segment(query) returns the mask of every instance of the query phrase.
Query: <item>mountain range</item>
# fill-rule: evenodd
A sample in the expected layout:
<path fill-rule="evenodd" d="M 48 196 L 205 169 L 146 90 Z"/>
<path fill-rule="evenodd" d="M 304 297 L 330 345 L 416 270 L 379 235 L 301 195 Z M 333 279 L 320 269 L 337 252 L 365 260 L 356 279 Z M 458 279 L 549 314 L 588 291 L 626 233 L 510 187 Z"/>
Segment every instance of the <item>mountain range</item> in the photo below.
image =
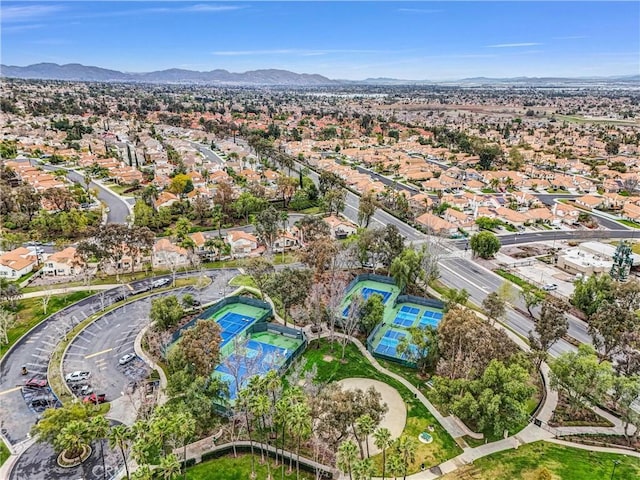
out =
<path fill-rule="evenodd" d="M 486 85 L 519 85 L 524 86 L 606 84 L 626 84 L 637 85 L 640 80 L 640 75 L 597 77 L 564 78 L 560 77 L 531 77 L 497 78 L 478 77 L 447 81 L 407 80 L 388 78 L 371 78 L 359 81 L 347 80 L 334 80 L 318 74 L 300 74 L 285 70 L 273 69 L 265 69 L 236 73 L 221 69 L 202 72 L 182 69 L 171 69 L 142 73 L 130 73 L 78 64 L 39 63 L 23 67 L 0 65 L 0 76 L 10 78 L 105 82 L 126 82 L 182 84 L 235 85 L 251 85 L 314 86 L 349 85 L 359 84 L 368 85 L 461 85 L 465 86 Z"/>

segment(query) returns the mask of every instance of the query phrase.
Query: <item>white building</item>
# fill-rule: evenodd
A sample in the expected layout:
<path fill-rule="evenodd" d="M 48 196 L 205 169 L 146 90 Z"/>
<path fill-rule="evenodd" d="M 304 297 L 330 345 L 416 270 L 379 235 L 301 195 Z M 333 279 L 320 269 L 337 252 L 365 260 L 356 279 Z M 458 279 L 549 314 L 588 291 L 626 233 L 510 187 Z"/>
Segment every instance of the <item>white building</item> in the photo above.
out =
<path fill-rule="evenodd" d="M 21 247 L 0 255 L 0 277 L 7 278 L 13 280 L 17 279 L 31 272 L 36 265 L 38 261 L 36 253 L 24 247 Z"/>

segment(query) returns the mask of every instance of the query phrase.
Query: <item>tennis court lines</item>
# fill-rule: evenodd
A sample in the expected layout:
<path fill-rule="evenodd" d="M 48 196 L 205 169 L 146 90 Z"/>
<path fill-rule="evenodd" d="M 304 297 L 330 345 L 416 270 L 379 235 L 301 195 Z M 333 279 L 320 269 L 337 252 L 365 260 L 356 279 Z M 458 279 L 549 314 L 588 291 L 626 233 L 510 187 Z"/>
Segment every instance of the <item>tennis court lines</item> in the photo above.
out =
<path fill-rule="evenodd" d="M 360 294 L 364 300 L 368 300 L 373 294 L 377 294 L 381 296 L 383 300 L 383 304 L 387 304 L 386 303 L 392 295 L 394 293 L 367 287 L 363 287 Z M 343 317 L 347 317 L 349 313 L 351 304 L 350 302 L 343 310 Z"/>
<path fill-rule="evenodd" d="M 416 319 L 417 319 L 421 309 L 419 308 L 405 305 L 398 311 L 393 321 L 394 325 L 406 328 L 414 326 Z M 438 312 L 429 310 L 425 310 L 417 326 L 422 328 L 428 325 L 436 327 L 444 315 L 440 312 Z"/>
<path fill-rule="evenodd" d="M 407 335 L 406 333 L 395 330 L 390 329 L 386 331 L 384 336 L 380 339 L 379 343 L 375 349 L 375 353 L 389 356 L 397 358 L 401 358 L 397 353 L 397 346 Z"/>
<path fill-rule="evenodd" d="M 242 315 L 234 312 L 228 312 L 215 321 L 220 325 L 221 329 L 222 346 L 226 345 L 230 340 L 253 324 L 256 320 L 256 318 L 246 315 Z"/>

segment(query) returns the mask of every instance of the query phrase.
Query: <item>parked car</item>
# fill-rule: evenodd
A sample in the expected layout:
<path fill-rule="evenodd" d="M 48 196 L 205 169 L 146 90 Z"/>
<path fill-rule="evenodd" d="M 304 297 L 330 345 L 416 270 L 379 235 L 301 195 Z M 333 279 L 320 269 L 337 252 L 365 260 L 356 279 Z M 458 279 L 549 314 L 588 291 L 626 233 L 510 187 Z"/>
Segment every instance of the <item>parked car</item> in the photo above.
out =
<path fill-rule="evenodd" d="M 85 380 L 90 377 L 90 372 L 88 371 L 76 371 L 69 374 L 64 378 L 68 382 L 76 382 Z"/>
<path fill-rule="evenodd" d="M 162 287 L 170 283 L 172 281 L 168 278 L 161 278 L 163 279 L 158 279 L 153 281 L 152 284 L 152 288 L 157 288 Z"/>
<path fill-rule="evenodd" d="M 558 288 L 557 284 L 549 283 L 550 284 L 546 284 L 543 286 L 543 290 L 548 291 L 552 291 L 557 289 Z"/>
<path fill-rule="evenodd" d="M 129 353 L 121 357 L 118 361 L 120 365 L 124 365 L 130 362 L 137 356 L 133 355 L 135 354 Z"/>
<path fill-rule="evenodd" d="M 86 403 L 100 404 L 106 402 L 106 394 L 99 394 L 93 393 L 83 398 L 83 402 Z"/>
<path fill-rule="evenodd" d="M 46 387 L 48 383 L 46 379 L 41 379 L 33 377 L 25 382 L 25 387 L 32 388 L 42 388 Z"/>
<path fill-rule="evenodd" d="M 93 388 L 89 385 L 83 385 L 79 390 L 78 394 L 81 396 L 84 396 L 89 395 L 93 393 Z"/>
<path fill-rule="evenodd" d="M 54 403 L 52 399 L 48 397 L 36 397 L 38 398 L 32 398 L 30 404 L 32 408 L 45 408 L 49 407 Z"/>

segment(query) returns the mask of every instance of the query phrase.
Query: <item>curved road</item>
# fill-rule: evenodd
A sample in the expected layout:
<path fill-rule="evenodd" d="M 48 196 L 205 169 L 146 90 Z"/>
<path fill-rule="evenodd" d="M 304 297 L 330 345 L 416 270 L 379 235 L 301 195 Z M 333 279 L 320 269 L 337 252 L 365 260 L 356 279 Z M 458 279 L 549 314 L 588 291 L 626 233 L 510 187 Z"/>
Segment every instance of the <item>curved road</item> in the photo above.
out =
<path fill-rule="evenodd" d="M 93 181 L 92 181 L 89 186 L 98 190 L 98 199 L 105 203 L 109 209 L 107 220 L 108 223 L 126 223 L 129 215 L 130 215 L 129 204 L 109 189 Z M 84 177 L 77 172 L 62 167 L 43 164 L 39 165 L 44 169 L 50 171 L 63 169 L 68 170 L 67 177 L 70 181 L 84 185 Z"/>

